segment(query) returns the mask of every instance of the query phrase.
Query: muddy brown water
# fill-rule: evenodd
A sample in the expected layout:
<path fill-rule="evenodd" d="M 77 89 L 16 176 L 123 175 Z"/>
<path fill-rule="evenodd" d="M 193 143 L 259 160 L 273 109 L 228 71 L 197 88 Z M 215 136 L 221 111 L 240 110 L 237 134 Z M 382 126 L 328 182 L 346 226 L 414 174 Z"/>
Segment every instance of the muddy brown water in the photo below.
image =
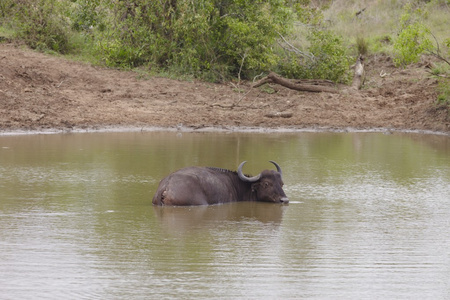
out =
<path fill-rule="evenodd" d="M 196 133 L 153 132 L 149 133 L 110 133 L 0 136 L 0 299 L 243 299 L 445 299 L 450 297 L 450 140 L 448 136 L 411 134 L 351 133 Z M 243 172 L 253 174 L 274 166 L 267 161 L 272 159 L 281 165 L 290 204 L 241 203 L 196 207 L 152 207 L 151 199 L 160 179 L 179 168 L 194 165 L 235 169 L 242 160 L 248 160 Z"/>

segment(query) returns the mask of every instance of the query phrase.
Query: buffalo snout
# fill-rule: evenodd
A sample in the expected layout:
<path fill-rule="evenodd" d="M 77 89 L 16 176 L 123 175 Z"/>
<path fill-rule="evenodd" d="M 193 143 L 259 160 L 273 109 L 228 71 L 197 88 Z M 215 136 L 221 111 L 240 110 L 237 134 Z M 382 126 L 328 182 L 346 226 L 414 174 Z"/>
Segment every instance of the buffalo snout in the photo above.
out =
<path fill-rule="evenodd" d="M 282 197 L 280 200 L 281 203 L 284 204 L 288 204 L 289 203 L 289 199 L 286 197 Z"/>

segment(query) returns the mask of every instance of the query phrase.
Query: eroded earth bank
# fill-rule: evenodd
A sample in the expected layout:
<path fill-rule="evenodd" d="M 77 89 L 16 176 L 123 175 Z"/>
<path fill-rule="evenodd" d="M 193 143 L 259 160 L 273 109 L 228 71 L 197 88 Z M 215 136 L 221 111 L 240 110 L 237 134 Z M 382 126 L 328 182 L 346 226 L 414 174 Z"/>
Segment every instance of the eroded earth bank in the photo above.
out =
<path fill-rule="evenodd" d="M 163 78 L 139 78 L 138 73 L 97 67 L 55 56 L 35 52 L 14 44 L 0 44 L 0 132 L 56 130 L 96 130 L 106 128 L 149 128 L 154 127 L 175 128 L 181 125 L 185 128 L 196 129 L 210 128 L 231 129 L 241 128 L 342 130 L 351 129 L 379 129 L 433 131 L 450 134 L 450 119 L 448 107 L 436 104 L 437 94 L 436 90 L 437 82 L 427 71 L 428 62 L 424 61 L 404 69 L 395 68 L 390 58 L 379 55 L 368 58 L 366 62 L 366 81 L 362 90 L 357 92 L 325 93 L 299 92 L 275 85 L 251 89 L 251 82 L 220 84 L 180 81 Z"/>

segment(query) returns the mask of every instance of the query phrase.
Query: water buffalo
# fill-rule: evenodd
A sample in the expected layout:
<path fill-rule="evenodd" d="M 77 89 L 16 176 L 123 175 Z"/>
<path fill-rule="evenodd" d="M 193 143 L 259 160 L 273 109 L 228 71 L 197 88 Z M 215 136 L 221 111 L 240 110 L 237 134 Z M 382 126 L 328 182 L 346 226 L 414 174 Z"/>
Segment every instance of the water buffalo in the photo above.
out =
<path fill-rule="evenodd" d="M 259 201 L 275 203 L 288 203 L 288 199 L 285 194 L 282 188 L 283 184 L 281 167 L 275 162 L 271 161 L 276 167 L 278 171 L 270 170 L 264 170 L 259 175 L 251 177 L 243 174 L 242 169 L 246 161 L 239 165 L 237 172 L 230 171 L 225 169 L 205 167 L 188 167 L 177 171 L 162 179 L 154 196 L 152 202 L 155 205 L 187 206 L 196 205 L 206 205 L 240 201 Z"/>

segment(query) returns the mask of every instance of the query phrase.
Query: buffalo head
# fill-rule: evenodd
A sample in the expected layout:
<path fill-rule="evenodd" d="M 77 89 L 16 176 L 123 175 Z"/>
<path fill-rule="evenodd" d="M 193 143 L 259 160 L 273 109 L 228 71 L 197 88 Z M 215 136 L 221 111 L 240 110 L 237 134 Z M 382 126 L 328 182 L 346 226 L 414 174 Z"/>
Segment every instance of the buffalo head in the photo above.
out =
<path fill-rule="evenodd" d="M 247 162 L 245 161 L 239 165 L 237 173 L 240 180 L 246 182 L 251 183 L 251 190 L 255 195 L 257 201 L 260 201 L 276 203 L 288 203 L 289 201 L 287 197 L 282 188 L 284 184 L 282 180 L 282 171 L 280 166 L 274 161 L 269 161 L 274 164 L 278 171 L 270 170 L 266 170 L 262 171 L 259 175 L 251 177 L 244 175 L 242 171 L 243 165 Z"/>

